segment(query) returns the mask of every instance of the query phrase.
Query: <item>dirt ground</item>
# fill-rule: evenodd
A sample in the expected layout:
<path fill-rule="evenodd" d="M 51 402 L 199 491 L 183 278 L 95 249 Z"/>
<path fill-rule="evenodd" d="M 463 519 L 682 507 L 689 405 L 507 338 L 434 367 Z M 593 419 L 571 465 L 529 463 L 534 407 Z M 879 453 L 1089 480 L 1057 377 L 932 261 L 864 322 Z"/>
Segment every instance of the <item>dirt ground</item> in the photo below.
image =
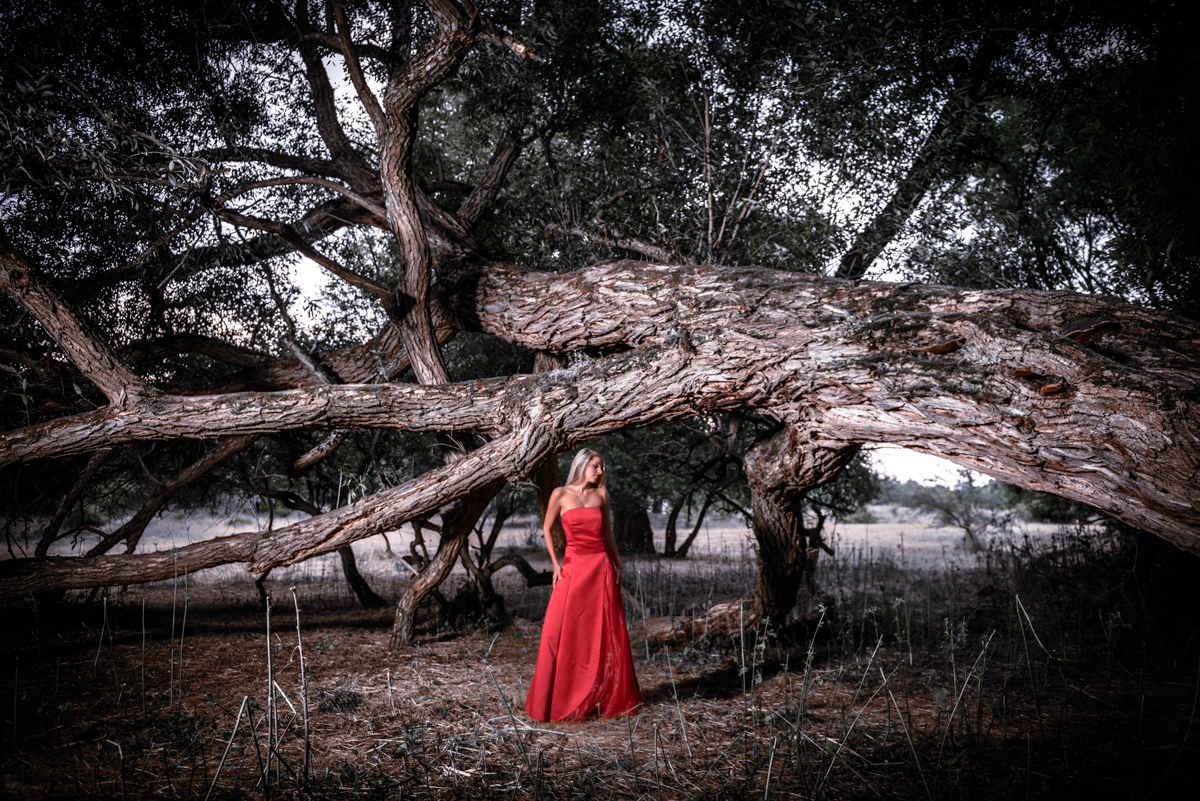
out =
<path fill-rule="evenodd" d="M 958 535 L 897 518 L 867 527 L 842 526 L 834 540 L 838 555 L 821 563 L 822 591 L 799 620 L 756 626 L 740 638 L 657 644 L 640 637 L 641 608 L 653 615 L 702 614 L 710 605 L 746 596 L 755 576 L 751 543 L 737 524 L 712 525 L 689 560 L 627 559 L 628 620 L 645 707 L 637 717 L 566 724 L 533 722 L 521 709 L 534 664 L 548 590 L 526 588 L 513 570 L 496 576 L 513 620 L 501 629 L 440 630 L 413 646 L 390 647 L 392 612 L 358 610 L 328 559 L 271 574 L 271 630 L 250 576 L 233 568 L 144 587 L 130 587 L 53 611 L 28 603 L 3 610 L 0 705 L 4 703 L 3 798 L 925 798 L 1173 798 L 1200 778 L 1195 718 L 1198 668 L 1143 637 L 1137 653 L 1134 624 L 1103 609 L 1070 606 L 1090 585 L 1071 571 L 1047 532 L 1008 532 L 1013 541 L 982 554 L 958 547 Z M 359 564 L 377 591 L 393 599 L 409 578 L 380 542 L 359 548 Z M 532 539 L 518 520 L 502 547 L 525 549 Z M 301 676 L 293 586 L 297 596 L 305 673 Z M 408 550 L 404 536 L 389 542 L 394 553 Z M 1013 556 L 1025 535 L 1028 562 Z M 1032 544 L 1045 535 L 1046 547 L 1035 557 Z"/>

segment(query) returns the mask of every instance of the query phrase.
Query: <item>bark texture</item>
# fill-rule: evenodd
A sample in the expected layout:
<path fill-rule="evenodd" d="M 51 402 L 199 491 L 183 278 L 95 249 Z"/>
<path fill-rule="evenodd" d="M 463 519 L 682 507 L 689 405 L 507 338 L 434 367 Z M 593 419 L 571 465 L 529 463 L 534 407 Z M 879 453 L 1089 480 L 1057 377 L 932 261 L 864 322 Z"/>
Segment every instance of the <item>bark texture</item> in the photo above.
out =
<path fill-rule="evenodd" d="M 859 450 L 859 445 L 823 440 L 816 431 L 790 426 L 747 452 L 744 464 L 752 495 L 753 533 L 757 543 L 757 560 L 759 569 L 750 610 L 755 619 L 768 616 L 779 622 L 795 607 L 802 587 L 811 546 L 802 513 L 804 493 L 834 478 Z"/>
<path fill-rule="evenodd" d="M 836 443 L 888 442 L 936 455 L 1022 486 L 1083 501 L 1194 552 L 1200 552 L 1200 326 L 1188 320 L 1119 302 L 1064 292 L 958 290 L 944 287 L 846 282 L 765 270 L 610 262 L 567 275 L 539 273 L 501 264 L 458 278 L 456 294 L 438 282 L 460 323 L 550 352 L 621 347 L 635 349 L 536 375 L 430 387 L 408 385 L 315 387 L 275 393 L 151 398 L 0 435 L 0 463 L 91 451 L 129 441 L 256 434 L 289 429 L 382 426 L 420 430 L 472 430 L 494 437 L 483 449 L 399 487 L 272 533 L 238 535 L 180 549 L 181 570 L 249 560 L 256 572 L 333 550 L 465 497 L 499 478 L 520 478 L 549 454 L 613 430 L 747 407 Z M 77 562 L 7 562 L 2 568 L 4 598 L 64 582 L 79 587 L 160 579 L 174 574 L 169 560 L 136 554 Z M 1080 316 L 1111 321 L 1081 342 L 1066 335 Z"/>
<path fill-rule="evenodd" d="M 400 602 L 396 638 L 411 638 L 420 599 L 447 576 L 472 525 L 498 486 L 539 472 L 551 484 L 547 459 L 595 436 L 631 427 L 748 409 L 783 422 L 785 431 L 749 460 L 763 575 L 751 614 L 776 614 L 793 606 L 805 541 L 793 497 L 833 474 L 862 442 L 885 442 L 933 454 L 1021 486 L 1081 501 L 1200 554 L 1200 324 L 1128 304 L 1066 292 L 988 291 L 843 281 L 761 269 L 611 260 L 573 273 L 544 273 L 486 259 L 471 233 L 520 151 L 521 141 L 506 136 L 456 215 L 427 197 L 411 173 L 419 100 L 451 73 L 474 44 L 487 39 L 530 58 L 533 51 L 492 26 L 485 7 L 451 0 L 425 0 L 433 25 L 427 42 L 400 67 L 381 49 L 354 43 L 342 8 L 331 8 L 335 23 L 293 40 L 299 26 L 282 15 L 266 40 L 295 42 L 311 90 L 316 127 L 330 158 L 289 156 L 258 148 L 213 150 L 212 159 L 251 162 L 308 174 L 266 177 L 182 210 L 176 233 L 210 212 L 216 221 L 259 232 L 252 238 L 198 249 L 172 274 L 177 281 L 215 265 L 253 265 L 285 253 L 304 253 L 338 277 L 378 298 L 390 321 L 369 344 L 330 353 L 275 357 L 203 337 L 183 335 L 117 348 L 92 329 L 21 256 L 0 249 L 0 287 L 42 324 L 77 370 L 108 397 L 108 406 L 0 434 L 0 468 L 55 457 L 90 454 L 134 442 L 224 438 L 228 449 L 253 437 L 297 430 L 341 431 L 364 427 L 475 434 L 487 444 L 412 481 L 277 530 L 226 536 L 169 552 L 12 560 L 0 564 L 0 601 L 43 591 L 151 581 L 226 563 L 245 562 L 255 574 L 335 550 L 443 509 L 445 525 L 437 553 Z M 546 363 L 539 374 L 452 384 L 438 348 L 459 330 L 483 331 L 552 356 L 575 353 L 570 367 Z M 942 140 L 958 138 L 963 118 L 948 104 L 910 175 L 842 265 L 848 276 L 859 273 L 929 188 Z M 359 275 L 318 250 L 314 243 L 348 224 L 380 227 L 394 236 L 404 270 L 396 287 Z M 341 125 L 323 58 L 340 54 L 376 134 L 377 168 L 369 166 Z M 290 223 L 258 219 L 231 203 L 251 190 L 302 183 L 338 194 Z M 238 367 L 234 376 L 203 386 L 153 387 L 143 380 L 158 359 L 189 350 Z M 596 219 L 603 232 L 565 228 L 668 263 L 673 255 L 662 247 L 621 237 Z M 380 101 L 359 64 L 359 51 L 378 60 L 390 74 Z M 91 287 L 127 280 L 146 253 L 86 280 Z M 726 628 L 746 624 L 744 606 L 726 606 L 708 619 Z M 410 365 L 421 385 L 385 384 Z M 981 71 L 992 59 L 987 43 L 977 56 Z"/>
<path fill-rule="evenodd" d="M 21 257 L 0 246 L 0 289 L 13 298 L 45 328 L 80 371 L 102 391 L 111 404 L 118 406 L 153 392 L 111 349 L 83 318 Z"/>
<path fill-rule="evenodd" d="M 423 599 L 446 579 L 458 558 L 476 522 L 490 501 L 503 485 L 503 480 L 494 480 L 481 486 L 461 503 L 452 507 L 443 520 L 441 536 L 437 550 L 429 565 L 416 577 L 399 601 L 392 634 L 393 645 L 401 643 L 407 644 L 413 641 L 416 631 L 418 607 Z"/>

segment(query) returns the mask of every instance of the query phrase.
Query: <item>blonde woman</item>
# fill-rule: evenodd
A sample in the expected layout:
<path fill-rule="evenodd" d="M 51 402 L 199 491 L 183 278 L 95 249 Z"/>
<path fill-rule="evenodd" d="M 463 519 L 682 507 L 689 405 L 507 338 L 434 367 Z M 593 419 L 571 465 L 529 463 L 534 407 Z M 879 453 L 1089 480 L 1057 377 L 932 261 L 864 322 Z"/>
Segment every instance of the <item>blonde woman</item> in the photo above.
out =
<path fill-rule="evenodd" d="M 622 567 L 611 525 L 608 495 L 604 485 L 604 459 L 599 453 L 585 448 L 574 457 L 566 484 L 552 492 L 542 529 L 553 568 L 553 588 L 544 622 L 536 667 L 525 706 L 531 717 L 540 721 L 579 720 L 595 715 L 608 718 L 637 713 L 643 703 L 636 679 L 620 593 Z M 551 534 L 554 521 L 561 516 L 567 542 L 564 557 L 560 565 Z"/>

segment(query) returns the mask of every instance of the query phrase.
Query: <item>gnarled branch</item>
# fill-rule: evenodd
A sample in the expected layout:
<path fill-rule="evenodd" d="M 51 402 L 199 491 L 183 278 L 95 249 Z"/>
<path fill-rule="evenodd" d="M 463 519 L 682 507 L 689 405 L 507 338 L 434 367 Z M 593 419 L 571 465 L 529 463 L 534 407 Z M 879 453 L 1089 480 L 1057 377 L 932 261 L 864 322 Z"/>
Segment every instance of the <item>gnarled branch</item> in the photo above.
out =
<path fill-rule="evenodd" d="M 79 314 L 39 275 L 22 258 L 0 246 L 0 288 L 11 296 L 37 320 L 55 340 L 80 371 L 102 391 L 112 405 L 117 407 L 158 393 L 130 370 Z"/>
<path fill-rule="evenodd" d="M 214 398 L 154 399 L 133 410 L 106 410 L 4 435 L 0 452 L 9 463 L 42 436 L 43 453 L 83 452 L 130 439 L 244 434 L 295 428 L 342 428 L 371 425 L 428 430 L 488 430 L 499 438 L 457 462 L 348 508 L 263 536 L 197 546 L 197 561 L 252 561 L 256 570 L 322 553 L 428 513 L 497 479 L 519 476 L 552 452 L 622 428 L 747 408 L 814 432 L 833 450 L 863 442 L 886 442 L 941 456 L 1013 483 L 1083 501 L 1196 552 L 1200 544 L 1200 326 L 1187 320 L 1123 303 L 1064 292 L 958 290 L 945 287 L 856 283 L 757 269 L 659 266 L 611 261 L 574 274 L 552 276 L 496 264 L 460 281 L 457 315 L 466 323 L 525 345 L 558 352 L 621 345 L 640 349 L 541 374 L 448 386 L 316 387 L 288 392 Z M 1072 320 L 1091 315 L 1112 321 L 1081 344 L 1069 336 Z M 1061 376 L 1065 388 L 1053 395 L 1042 394 L 1037 375 Z M 132 565 L 113 563 L 109 568 L 126 581 L 144 580 Z M 952 337 L 962 344 L 951 353 L 929 353 L 926 346 Z"/>

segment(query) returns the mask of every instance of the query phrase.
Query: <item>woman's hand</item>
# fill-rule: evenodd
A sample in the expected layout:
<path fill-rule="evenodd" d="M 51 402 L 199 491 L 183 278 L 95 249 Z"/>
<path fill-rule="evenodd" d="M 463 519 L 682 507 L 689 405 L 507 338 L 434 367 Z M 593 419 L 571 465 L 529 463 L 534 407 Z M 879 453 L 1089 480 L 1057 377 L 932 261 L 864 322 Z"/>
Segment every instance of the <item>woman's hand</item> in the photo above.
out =
<path fill-rule="evenodd" d="M 553 568 L 552 581 L 552 588 L 556 586 L 561 577 L 561 566 L 556 564 Z"/>
<path fill-rule="evenodd" d="M 621 585 L 623 573 L 622 565 L 618 564 L 614 566 L 615 578 L 616 585 L 619 587 Z"/>

